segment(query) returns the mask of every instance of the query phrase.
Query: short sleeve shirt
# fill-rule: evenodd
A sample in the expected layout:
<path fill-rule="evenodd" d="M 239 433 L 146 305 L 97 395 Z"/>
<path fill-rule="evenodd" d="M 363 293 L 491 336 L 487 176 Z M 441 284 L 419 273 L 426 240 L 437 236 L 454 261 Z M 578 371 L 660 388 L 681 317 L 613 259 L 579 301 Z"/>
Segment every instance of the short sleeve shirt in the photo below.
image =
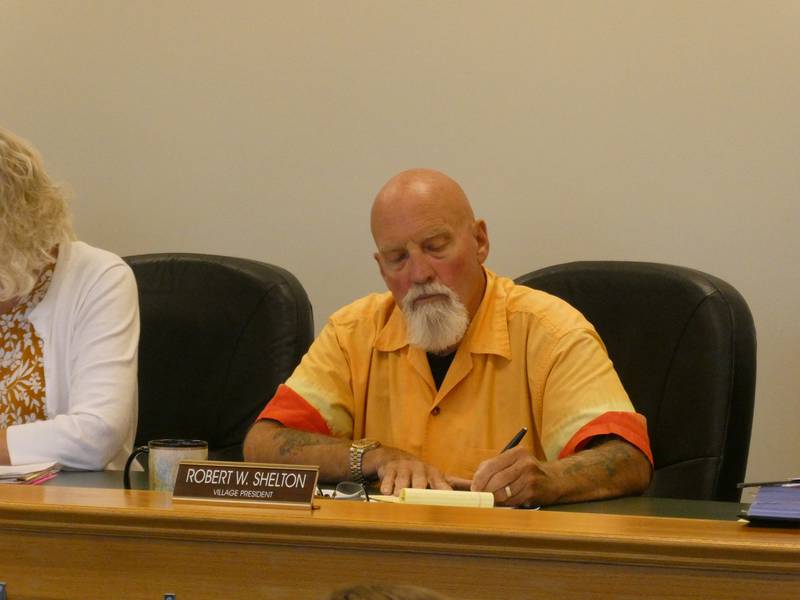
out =
<path fill-rule="evenodd" d="M 519 445 L 529 448 L 540 460 L 552 460 L 573 453 L 595 435 L 616 434 L 641 449 L 652 461 L 644 417 L 636 414 L 594 327 L 576 309 L 552 295 L 515 284 L 486 270 L 486 291 L 438 391 L 434 383 L 424 349 L 408 344 L 405 320 L 390 293 L 368 295 L 334 314 L 290 378 L 280 387 L 259 418 L 274 419 L 288 427 L 353 439 L 368 437 L 412 453 L 448 474 L 470 478 L 481 461 L 496 455 L 523 425 L 531 432 Z"/>

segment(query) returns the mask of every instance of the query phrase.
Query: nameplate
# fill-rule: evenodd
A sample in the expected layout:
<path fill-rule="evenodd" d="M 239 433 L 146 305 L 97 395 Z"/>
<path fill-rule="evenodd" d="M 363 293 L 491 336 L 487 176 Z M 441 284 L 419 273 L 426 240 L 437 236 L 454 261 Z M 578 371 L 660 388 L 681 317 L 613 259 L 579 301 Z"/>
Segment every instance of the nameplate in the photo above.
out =
<path fill-rule="evenodd" d="M 173 500 L 236 504 L 250 504 L 302 508 L 312 508 L 318 477 L 318 466 L 284 465 L 214 461 L 182 461 L 178 467 L 173 495 Z"/>

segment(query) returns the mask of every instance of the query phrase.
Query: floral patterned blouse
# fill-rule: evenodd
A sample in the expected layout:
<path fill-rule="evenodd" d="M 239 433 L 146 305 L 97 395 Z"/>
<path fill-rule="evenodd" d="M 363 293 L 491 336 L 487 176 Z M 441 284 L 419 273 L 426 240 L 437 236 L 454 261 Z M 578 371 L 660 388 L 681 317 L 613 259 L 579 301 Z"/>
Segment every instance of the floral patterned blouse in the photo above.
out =
<path fill-rule="evenodd" d="M 46 396 L 43 357 L 43 343 L 28 318 L 31 312 L 44 297 L 49 287 L 55 265 L 51 264 L 43 270 L 33 290 L 6 313 L 0 315 L 0 406 L 0 427 L 26 423 L 46 418 L 45 400 Z"/>

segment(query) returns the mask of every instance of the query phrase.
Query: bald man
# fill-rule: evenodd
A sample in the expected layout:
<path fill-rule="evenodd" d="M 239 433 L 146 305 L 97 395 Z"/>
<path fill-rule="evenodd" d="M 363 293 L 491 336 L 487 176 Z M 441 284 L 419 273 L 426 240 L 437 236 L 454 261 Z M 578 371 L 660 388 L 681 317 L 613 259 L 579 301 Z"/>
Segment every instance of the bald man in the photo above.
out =
<path fill-rule="evenodd" d="M 644 417 L 636 414 L 596 332 L 580 313 L 557 298 L 499 277 L 483 266 L 490 248 L 486 223 L 475 217 L 463 189 L 443 172 L 417 168 L 394 176 L 378 193 L 371 211 L 371 230 L 377 249 L 374 256 L 389 293 L 371 294 L 334 313 L 291 377 L 277 391 L 244 441 L 245 458 L 250 461 L 319 465 L 322 481 L 379 479 L 382 494 L 396 493 L 404 487 L 492 491 L 497 503 L 510 506 L 580 501 L 640 493 L 650 484 L 652 460 Z M 523 426 L 530 431 L 513 450 L 501 451 Z"/>

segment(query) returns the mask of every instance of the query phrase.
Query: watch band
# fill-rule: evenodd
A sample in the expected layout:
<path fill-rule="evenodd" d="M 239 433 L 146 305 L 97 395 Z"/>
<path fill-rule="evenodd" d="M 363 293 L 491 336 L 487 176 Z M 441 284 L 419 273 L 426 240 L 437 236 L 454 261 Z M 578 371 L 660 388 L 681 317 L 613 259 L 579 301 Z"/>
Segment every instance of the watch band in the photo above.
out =
<path fill-rule="evenodd" d="M 368 451 L 376 448 L 380 446 L 380 442 L 376 440 L 366 439 L 361 439 L 353 442 L 350 447 L 349 456 L 349 463 L 351 480 L 358 483 L 364 484 L 366 481 L 363 471 L 363 455 Z"/>

